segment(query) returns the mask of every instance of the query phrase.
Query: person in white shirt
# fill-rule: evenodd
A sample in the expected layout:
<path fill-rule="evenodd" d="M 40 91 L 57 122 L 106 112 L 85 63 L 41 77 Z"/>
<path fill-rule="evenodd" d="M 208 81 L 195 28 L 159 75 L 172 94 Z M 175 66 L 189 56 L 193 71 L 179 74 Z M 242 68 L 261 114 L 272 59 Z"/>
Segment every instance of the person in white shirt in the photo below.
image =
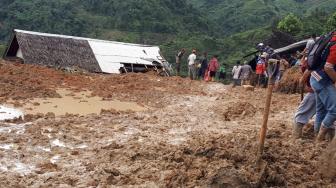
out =
<path fill-rule="evenodd" d="M 242 85 L 241 84 L 240 76 L 241 72 L 241 67 L 240 62 L 239 60 L 235 66 L 234 66 L 232 70 L 233 82 L 233 87 L 238 86 Z"/>
<path fill-rule="evenodd" d="M 303 52 L 302 54 L 306 56 L 307 56 L 310 51 L 313 47 L 316 42 L 316 34 L 312 34 L 311 37 L 307 42 L 306 47 Z"/>
<path fill-rule="evenodd" d="M 193 80 L 196 78 L 196 61 L 195 63 L 196 59 L 196 50 L 194 50 L 193 49 L 192 54 L 189 55 L 188 60 L 188 75 L 192 81 Z"/>

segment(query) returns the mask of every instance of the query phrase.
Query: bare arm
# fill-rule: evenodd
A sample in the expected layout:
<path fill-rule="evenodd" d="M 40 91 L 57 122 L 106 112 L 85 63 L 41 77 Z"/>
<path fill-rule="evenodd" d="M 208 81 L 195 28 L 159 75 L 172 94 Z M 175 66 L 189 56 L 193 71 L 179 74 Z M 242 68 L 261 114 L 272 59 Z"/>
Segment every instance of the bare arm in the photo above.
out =
<path fill-rule="evenodd" d="M 303 75 L 301 79 L 300 80 L 300 84 L 303 85 L 307 82 L 309 77 L 311 73 L 311 71 L 307 70 L 306 70 Z"/>
<path fill-rule="evenodd" d="M 327 62 L 324 68 L 325 71 L 330 78 L 335 82 L 336 82 L 336 73 L 334 69 L 334 65 L 330 63 Z"/>

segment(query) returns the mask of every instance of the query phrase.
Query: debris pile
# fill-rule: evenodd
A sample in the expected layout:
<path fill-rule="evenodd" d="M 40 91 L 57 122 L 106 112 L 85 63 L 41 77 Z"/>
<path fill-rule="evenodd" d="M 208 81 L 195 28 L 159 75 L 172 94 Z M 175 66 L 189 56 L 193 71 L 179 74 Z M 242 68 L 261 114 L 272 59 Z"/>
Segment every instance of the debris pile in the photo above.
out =
<path fill-rule="evenodd" d="M 114 110 L 102 110 L 100 114 L 78 115 L 67 114 L 59 116 L 51 113 L 36 115 L 27 115 L 19 121 L 0 122 L 0 183 L 9 187 L 329 187 L 336 187 L 335 173 L 335 150 L 329 149 L 327 142 L 316 145 L 312 134 L 305 133 L 303 139 L 293 141 L 292 136 L 292 118 L 300 99 L 299 95 L 289 95 L 281 93 L 274 93 L 269 121 L 269 125 L 263 158 L 263 168 L 258 169 L 255 162 L 258 133 L 262 119 L 266 90 L 257 87 L 254 91 L 246 91 L 241 87 L 233 88 L 221 84 L 187 80 L 175 77 L 165 78 L 149 74 L 103 75 L 68 73 L 31 65 L 11 64 L 0 64 L 0 84 L 7 84 L 15 90 L 9 93 L 19 99 L 42 97 L 48 97 L 45 91 L 56 92 L 59 88 L 75 91 L 90 91 L 106 100 L 118 100 L 134 102 L 151 107 L 146 110 L 137 112 L 121 112 Z M 1 101 L 18 101 L 3 92 L 4 88 L 0 87 L 3 94 Z M 42 90 L 30 90 L 26 84 L 32 87 L 40 87 Z"/>
<path fill-rule="evenodd" d="M 300 85 L 300 78 L 302 77 L 302 73 L 299 67 L 292 67 L 285 72 L 280 82 L 279 83 L 278 88 L 277 88 L 279 92 L 290 94 L 296 93 L 300 93 L 301 90 Z"/>
<path fill-rule="evenodd" d="M 72 73 L 35 65 L 30 65 L 15 63 L 16 64 L 0 61 L 0 102 L 3 103 L 11 99 L 16 100 L 38 98 L 57 98 L 61 97 L 56 91 L 58 87 L 68 88 L 74 91 L 92 91 L 92 95 L 102 97 L 107 100 L 112 98 L 115 100 L 135 102 L 144 105 L 157 107 L 169 104 L 169 99 L 165 98 L 165 95 L 198 94 L 202 93 L 202 88 L 197 82 L 183 79 L 178 77 L 159 77 L 151 73 L 147 74 L 142 74 L 130 73 L 126 75 L 111 75 L 85 74 L 80 72 Z M 15 105 L 20 106 L 20 104 Z"/>

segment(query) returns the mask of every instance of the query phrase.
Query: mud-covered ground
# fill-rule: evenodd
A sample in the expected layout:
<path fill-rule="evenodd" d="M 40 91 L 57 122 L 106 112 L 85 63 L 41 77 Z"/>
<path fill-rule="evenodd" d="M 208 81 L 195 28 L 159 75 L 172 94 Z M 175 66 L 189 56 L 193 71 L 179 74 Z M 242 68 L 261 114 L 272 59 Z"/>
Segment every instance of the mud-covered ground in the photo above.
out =
<path fill-rule="evenodd" d="M 79 74 L 71 74 L 41 67 L 0 63 L 0 104 L 10 103 L 20 107 L 23 102 L 38 98 L 60 97 L 56 91 L 60 88 L 66 88 L 75 91 L 88 91 L 107 100 L 131 101 L 147 107 L 145 111 L 135 112 L 118 112 L 114 110 L 104 110 L 100 113 L 83 116 L 69 114 L 57 117 L 50 113 L 46 115 L 27 115 L 24 120 L 0 123 L 0 184 L 8 187 L 219 187 L 336 187 L 336 160 L 335 151 L 336 145 L 315 144 L 311 132 L 306 130 L 304 139 L 294 141 L 291 137 L 291 122 L 294 111 L 300 100 L 300 96 L 274 93 L 262 166 L 257 168 L 256 161 L 258 132 L 261 124 L 265 97 L 265 90 L 246 91 L 241 88 L 233 88 L 220 84 L 186 80 L 181 78 L 164 78 L 149 74 L 107 75 Z"/>

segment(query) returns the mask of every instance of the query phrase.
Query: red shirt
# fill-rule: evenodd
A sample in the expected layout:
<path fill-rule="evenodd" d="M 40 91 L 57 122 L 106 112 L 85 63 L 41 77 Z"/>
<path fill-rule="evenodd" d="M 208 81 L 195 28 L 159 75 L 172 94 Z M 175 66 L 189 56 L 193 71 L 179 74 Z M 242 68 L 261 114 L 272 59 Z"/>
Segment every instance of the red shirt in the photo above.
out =
<path fill-rule="evenodd" d="M 216 58 L 212 58 L 209 65 L 209 69 L 207 70 L 214 72 L 216 72 L 218 70 L 219 66 L 218 60 Z"/>
<path fill-rule="evenodd" d="M 327 62 L 332 64 L 335 65 L 336 65 L 336 44 L 334 45 L 330 48 L 330 52 L 328 58 L 327 57 Z M 331 40 L 331 42 L 336 42 L 336 32 Z"/>
<path fill-rule="evenodd" d="M 262 73 L 263 75 L 266 69 L 265 64 L 263 60 L 261 60 L 257 63 L 256 70 L 256 74 L 261 75 Z"/>

